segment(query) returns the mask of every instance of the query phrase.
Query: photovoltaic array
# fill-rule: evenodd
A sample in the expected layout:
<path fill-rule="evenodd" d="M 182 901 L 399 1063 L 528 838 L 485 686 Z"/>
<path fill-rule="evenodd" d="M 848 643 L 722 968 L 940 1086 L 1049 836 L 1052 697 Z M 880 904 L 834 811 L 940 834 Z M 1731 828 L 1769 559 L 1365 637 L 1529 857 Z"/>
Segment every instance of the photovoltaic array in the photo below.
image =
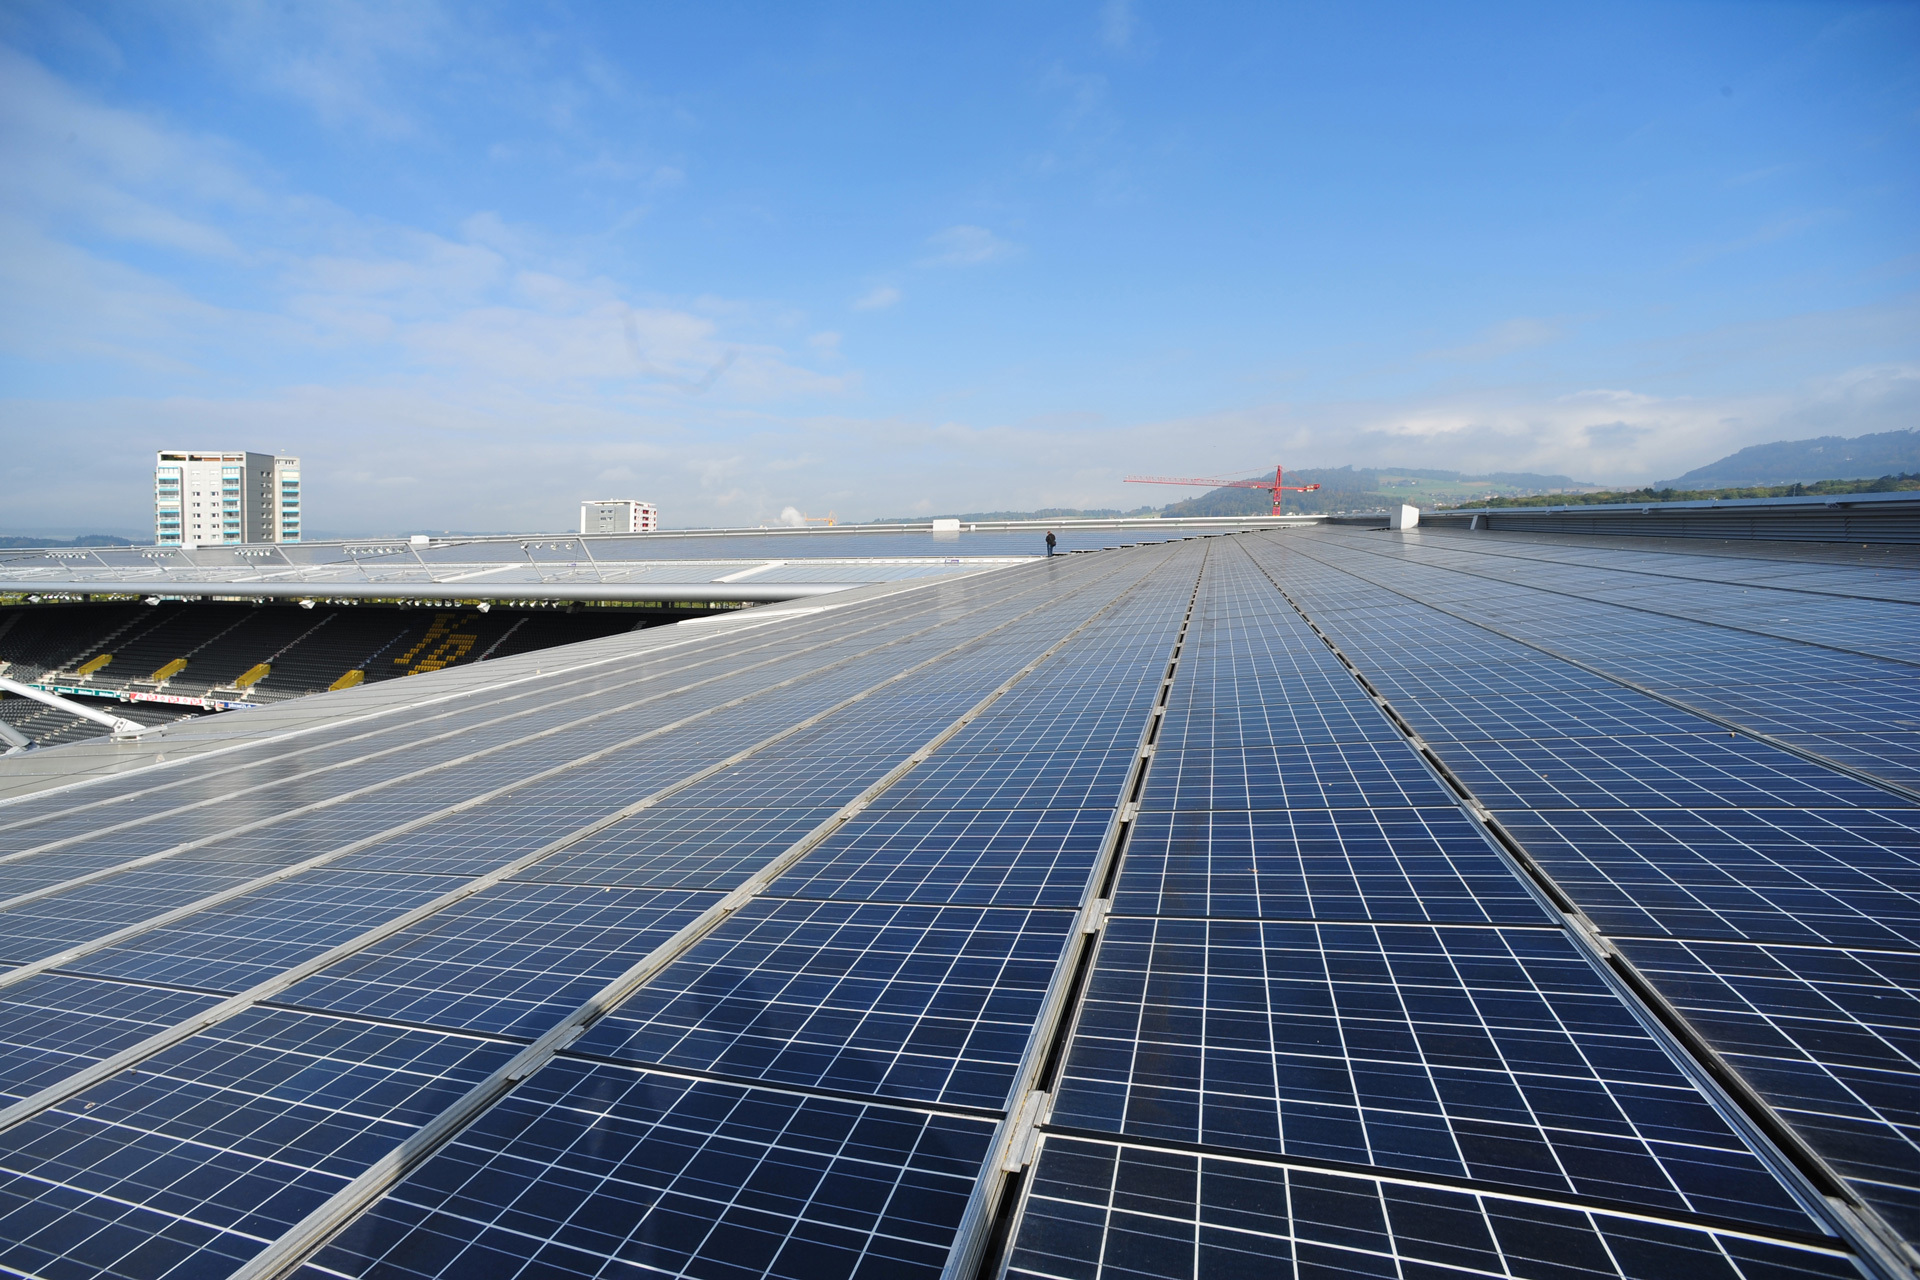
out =
<path fill-rule="evenodd" d="M 51 1277 L 1027 1276 L 1760 1277 L 1903 1275 L 1920 1226 L 1920 682 L 1914 681 L 1920 567 L 1876 550 L 1324 527 L 1164 540 L 505 659 L 403 712 L 360 690 L 256 712 L 248 736 L 162 761 L 0 803 L 0 1272 Z"/>

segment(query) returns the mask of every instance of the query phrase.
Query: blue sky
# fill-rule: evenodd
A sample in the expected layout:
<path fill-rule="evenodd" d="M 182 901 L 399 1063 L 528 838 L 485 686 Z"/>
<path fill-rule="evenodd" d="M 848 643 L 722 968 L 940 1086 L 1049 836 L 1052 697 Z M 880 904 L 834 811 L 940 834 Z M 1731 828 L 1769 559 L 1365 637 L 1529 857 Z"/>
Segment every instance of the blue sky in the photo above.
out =
<path fill-rule="evenodd" d="M 841 5 L 37 4 L 6 0 L 0 17 L 0 531 L 145 530 L 155 447 L 253 447 L 303 455 L 314 531 L 566 528 L 584 496 L 648 497 L 672 525 L 759 522 L 790 506 L 843 518 L 1048 505 L 1130 505 L 1188 494 L 1120 484 L 1126 473 L 1201 474 L 1343 464 L 1547 471 L 1608 483 L 1662 479 L 1754 442 L 1920 425 L 1920 6 L 1839 4 L 1085 4 Z"/>

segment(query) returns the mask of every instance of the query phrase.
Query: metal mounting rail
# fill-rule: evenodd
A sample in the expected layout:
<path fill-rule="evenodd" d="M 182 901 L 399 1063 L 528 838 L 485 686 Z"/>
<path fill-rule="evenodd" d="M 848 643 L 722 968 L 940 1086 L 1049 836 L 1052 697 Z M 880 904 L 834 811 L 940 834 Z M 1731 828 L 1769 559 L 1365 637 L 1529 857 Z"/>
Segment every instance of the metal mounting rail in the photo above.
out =
<path fill-rule="evenodd" d="M 973 1280 L 994 1268 L 1006 1241 L 1051 1100 L 1051 1094 L 1110 909 L 1113 888 L 1134 821 L 1174 679 L 1213 548 L 1204 546 L 1189 599 L 1146 718 L 1121 795 L 1082 895 L 1082 899 L 1017 1070 L 1008 1111 L 996 1129 L 942 1273 L 942 1280 Z"/>

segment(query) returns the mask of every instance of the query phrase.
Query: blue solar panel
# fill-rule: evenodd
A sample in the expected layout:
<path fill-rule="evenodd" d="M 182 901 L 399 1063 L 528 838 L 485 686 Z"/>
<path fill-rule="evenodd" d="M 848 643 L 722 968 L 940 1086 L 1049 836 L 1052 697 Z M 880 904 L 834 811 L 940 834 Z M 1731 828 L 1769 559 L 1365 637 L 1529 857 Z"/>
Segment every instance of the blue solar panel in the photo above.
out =
<path fill-rule="evenodd" d="M 1906 948 L 1920 942 L 1920 818 L 1914 811 L 1770 810 L 1503 812 L 1500 819 L 1599 924 L 1609 933 Z"/>
<path fill-rule="evenodd" d="M 1398 740 L 1338 744 L 1249 746 L 1242 750 L 1204 751 L 1169 751 L 1158 756 L 1142 798 L 1142 807 L 1151 810 L 1235 809 L 1408 808 L 1452 805 L 1455 799 L 1423 763 Z"/>
<path fill-rule="evenodd" d="M 1736 1233 L 1460 1188 L 1372 1178 L 1360 1173 L 1288 1166 L 1052 1136 L 1045 1141 L 1009 1260 L 1010 1277 L 1187 1280 L 1197 1277 L 1380 1277 L 1508 1276 L 1536 1280 L 1616 1277 L 1627 1280 L 1672 1276 L 1700 1280 L 1857 1276 L 1852 1259 L 1814 1243 L 1782 1243 Z"/>
<path fill-rule="evenodd" d="M 45 973 L 0 991 L 0 1097 L 9 1101 L 26 1096 L 213 1005 L 216 996 Z"/>
<path fill-rule="evenodd" d="M 1113 902 L 1116 913 L 1142 915 L 1539 924 L 1546 919 L 1543 909 L 1478 830 L 1457 808 L 1442 809 L 1318 810 L 1142 812 L 1133 830 Z"/>
<path fill-rule="evenodd" d="M 462 1277 L 503 1274 L 659 1274 L 689 1276 L 906 1277 L 939 1275 L 992 1132 L 992 1122 L 562 1060 L 532 1078 L 322 1250 L 304 1276 Z"/>
<path fill-rule="evenodd" d="M 1883 659 L 1839 649 L 1907 644 L 1807 572 L 1822 604 L 1771 636 L 1740 628 L 1740 576 L 1806 565 L 1731 557 L 1685 579 L 1673 553 L 1631 583 L 1634 553 L 1543 544 L 1490 568 L 1491 542 L 1327 530 L 1143 547 L 831 606 L 810 620 L 595 643 L 607 666 L 474 695 L 403 724 L 371 720 L 74 789 L 63 799 L 0 804 L 0 897 L 52 890 L 0 910 L 0 965 L 79 947 L 59 972 L 0 984 L 0 1091 L 62 1093 L 0 1135 L 0 1266 L 59 1276 L 227 1274 L 541 1035 L 564 1048 L 473 1112 L 317 1253 L 303 1275 L 929 1275 L 1002 1230 L 1011 1275 L 1299 1274 L 1754 1277 L 1858 1273 L 1822 1193 L 1736 1109 L 1769 1105 L 1857 1189 L 1856 1211 L 1913 1231 L 1919 809 L 1889 792 L 1637 692 L 1623 680 L 1898 770 L 1907 702 Z M 1724 1097 L 1519 869 L 1538 864 L 1765 1101 Z M 1508 857 L 1281 592 L 1270 573 L 1535 860 Z M 1038 1161 L 1002 1204 L 994 1135 L 1020 1115 L 1037 1120 Z M 264 981 L 259 1003 L 208 1029 L 189 1021 L 216 997 Z M 344 855 L 222 904 L 205 898 L 308 857 Z M 156 1034 L 170 1046 L 110 1074 L 73 1075 Z M 1056 643 L 982 713 L 956 720 Z M 1487 628 L 1576 653 L 1585 670 Z M 1673 618 L 1634 610 L 1648 580 Z M 1782 638 L 1821 626 L 1839 647 Z M 905 768 L 857 813 L 840 808 Z"/>
<path fill-rule="evenodd" d="M 1524 742 L 1459 744 L 1443 753 L 1453 771 L 1485 805 L 1494 808 L 1558 809 L 1563 808 L 1724 807 L 1769 809 L 1832 806 L 1885 806 L 1889 798 L 1884 790 L 1757 742 L 1719 731 L 1678 736 L 1547 738 Z"/>
<path fill-rule="evenodd" d="M 531 1038 L 543 1032 L 721 898 L 716 892 L 516 883 L 494 887 L 354 955 L 286 991 L 279 999 L 290 1004 L 443 1029 L 484 1031 Z"/>
<path fill-rule="evenodd" d="M 1913 1173 L 1920 1168 L 1920 968 L 1920 955 L 1820 948 L 1625 939 L 1621 948 L 1760 1094 L 1818 1147 L 1908 1239 L 1920 1237 L 1920 1188 Z"/>
<path fill-rule="evenodd" d="M 880 811 L 848 824 L 773 884 L 772 893 L 791 897 L 974 905 L 1071 907 L 1077 905 L 1113 816 L 1111 810 L 1018 810 L 971 812 Z"/>
<path fill-rule="evenodd" d="M 194 915 L 176 926 L 150 930 L 118 946 L 98 951 L 70 963 L 72 970 L 96 976 L 154 980 L 227 992 L 239 991 L 325 951 L 379 923 L 439 897 L 463 882 L 450 876 L 383 875 L 369 872 L 321 870 L 277 884 Z"/>
<path fill-rule="evenodd" d="M 235 1018 L 0 1135 L 0 1265 L 29 1274 L 160 1276 L 230 1268 L 324 1201 L 371 1161 L 512 1056 L 513 1046 L 265 1009 Z"/>
<path fill-rule="evenodd" d="M 1794 1200 L 1559 931 L 1116 919 L 1108 927 L 1050 1119 L 1065 1129 L 1403 1171 L 1771 1225 L 1799 1216 Z"/>
<path fill-rule="evenodd" d="M 1306 604 L 1380 686 L 1552 878 L 1722 1054 L 1779 1119 L 1793 1126 L 1897 1234 L 1920 1226 L 1920 1155 L 1908 1128 L 1920 1113 L 1907 1087 L 1913 1060 L 1887 1037 L 1905 992 L 1920 939 L 1920 810 L 1884 789 L 1697 720 L 1692 734 L 1649 736 L 1634 720 L 1671 721 L 1676 711 L 1626 687 L 1628 681 L 1661 688 L 1693 706 L 1886 778 L 1908 778 L 1920 755 L 1885 723 L 1905 715 L 1907 681 L 1881 660 L 1690 624 L 1655 630 L 1606 626 L 1592 606 L 1559 598 L 1540 608 L 1523 584 L 1462 592 L 1399 569 L 1380 570 L 1390 557 L 1316 549 L 1310 567 L 1288 565 Z M 1481 692 L 1452 670 L 1455 646 L 1532 667 L 1551 659 L 1463 620 L 1422 607 L 1424 600 L 1580 656 L 1623 681 L 1605 718 L 1586 708 L 1563 723 L 1563 695 Z M 1403 668 L 1425 673 L 1411 684 L 1396 673 Z"/>
<path fill-rule="evenodd" d="M 1015 1073 L 1072 924 L 1071 912 L 768 900 L 751 903 L 706 937 L 573 1046 L 574 1051 L 773 1084 L 809 1087 L 845 1094 L 993 1109 L 1005 1108 Z"/>

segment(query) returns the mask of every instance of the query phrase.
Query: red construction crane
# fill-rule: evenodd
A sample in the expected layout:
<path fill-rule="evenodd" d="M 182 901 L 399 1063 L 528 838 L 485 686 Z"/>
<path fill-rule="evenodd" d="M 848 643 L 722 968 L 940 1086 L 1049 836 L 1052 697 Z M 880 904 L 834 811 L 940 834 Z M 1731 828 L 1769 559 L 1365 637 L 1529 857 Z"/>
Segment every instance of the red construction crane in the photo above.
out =
<path fill-rule="evenodd" d="M 1272 482 L 1263 479 L 1235 480 L 1197 478 L 1175 478 L 1132 476 L 1124 478 L 1127 483 L 1144 483 L 1198 485 L 1212 488 L 1241 487 L 1271 491 L 1273 504 L 1272 514 L 1276 516 L 1283 514 L 1282 494 L 1286 491 L 1304 492 L 1317 490 L 1322 486 L 1317 483 L 1301 486 L 1288 486 L 1283 483 L 1283 472 L 1281 466 L 1276 465 Z"/>

